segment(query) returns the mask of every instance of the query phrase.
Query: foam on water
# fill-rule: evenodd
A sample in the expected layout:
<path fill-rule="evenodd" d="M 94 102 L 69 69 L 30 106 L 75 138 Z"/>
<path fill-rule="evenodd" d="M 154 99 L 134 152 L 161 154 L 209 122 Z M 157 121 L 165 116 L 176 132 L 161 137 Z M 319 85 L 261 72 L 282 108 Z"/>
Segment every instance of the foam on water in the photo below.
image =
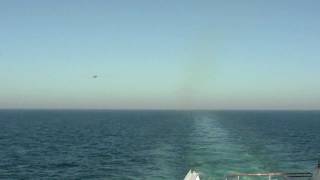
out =
<path fill-rule="evenodd" d="M 253 171 L 258 172 L 262 171 L 262 164 L 258 161 L 257 161 L 255 156 L 246 151 L 246 147 L 242 144 L 240 144 L 222 127 L 218 120 L 216 116 L 202 116 L 200 115 L 194 118 L 194 129 L 191 137 L 193 137 L 192 142 L 194 143 L 192 147 L 188 158 L 190 162 L 193 162 L 192 167 L 198 170 L 205 179 L 223 179 L 224 175 L 229 173 Z"/>

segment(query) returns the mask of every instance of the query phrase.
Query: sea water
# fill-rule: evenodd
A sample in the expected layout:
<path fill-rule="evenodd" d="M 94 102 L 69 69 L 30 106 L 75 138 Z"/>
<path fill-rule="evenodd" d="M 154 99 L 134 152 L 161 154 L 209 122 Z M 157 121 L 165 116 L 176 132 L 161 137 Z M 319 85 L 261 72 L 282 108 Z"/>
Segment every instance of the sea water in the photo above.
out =
<path fill-rule="evenodd" d="M 115 180 L 126 179 L 169 180 L 182 179 L 190 168 L 198 170 L 204 179 L 222 179 L 227 173 L 244 172 L 279 172 L 311 171 L 320 157 L 320 111 L 149 111 L 91 110 L 0 110 L 0 179 L 108 179 Z"/>

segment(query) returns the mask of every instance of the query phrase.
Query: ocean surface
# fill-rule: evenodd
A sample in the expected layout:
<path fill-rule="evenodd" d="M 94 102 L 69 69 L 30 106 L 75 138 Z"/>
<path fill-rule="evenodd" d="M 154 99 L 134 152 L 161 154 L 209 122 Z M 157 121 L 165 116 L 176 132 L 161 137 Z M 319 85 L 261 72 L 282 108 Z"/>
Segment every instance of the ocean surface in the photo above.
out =
<path fill-rule="evenodd" d="M 225 174 L 235 172 L 304 171 L 311 171 L 320 157 L 320 111 L 138 111 L 68 110 L 0 110 L 0 179 L 109 179 L 121 180 L 131 179 L 162 180 L 181 180 L 190 168 L 198 170 L 204 179 L 222 179 Z"/>

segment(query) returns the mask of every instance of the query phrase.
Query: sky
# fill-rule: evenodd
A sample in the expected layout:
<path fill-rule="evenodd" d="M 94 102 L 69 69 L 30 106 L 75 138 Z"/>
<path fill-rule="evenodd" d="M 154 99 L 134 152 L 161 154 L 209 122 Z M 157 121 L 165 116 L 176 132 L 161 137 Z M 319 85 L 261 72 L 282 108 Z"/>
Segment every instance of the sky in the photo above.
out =
<path fill-rule="evenodd" d="M 111 109 L 320 109 L 320 10 L 320 0 L 241 0 L 128 0 L 30 0 L 26 1 L 14 0 L 0 0 L 0 108 Z"/>

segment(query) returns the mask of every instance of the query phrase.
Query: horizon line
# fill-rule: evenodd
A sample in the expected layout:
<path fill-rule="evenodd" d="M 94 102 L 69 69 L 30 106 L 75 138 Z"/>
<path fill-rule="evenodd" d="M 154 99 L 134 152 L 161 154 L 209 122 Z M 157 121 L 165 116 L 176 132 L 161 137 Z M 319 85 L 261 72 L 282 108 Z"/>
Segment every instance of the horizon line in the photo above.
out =
<path fill-rule="evenodd" d="M 300 109 L 280 108 L 273 108 L 275 109 L 267 108 L 217 108 L 210 108 L 212 109 L 206 108 L 170 108 L 166 109 L 162 108 L 0 108 L 0 110 L 64 110 L 85 111 L 320 111 L 320 109 Z"/>

